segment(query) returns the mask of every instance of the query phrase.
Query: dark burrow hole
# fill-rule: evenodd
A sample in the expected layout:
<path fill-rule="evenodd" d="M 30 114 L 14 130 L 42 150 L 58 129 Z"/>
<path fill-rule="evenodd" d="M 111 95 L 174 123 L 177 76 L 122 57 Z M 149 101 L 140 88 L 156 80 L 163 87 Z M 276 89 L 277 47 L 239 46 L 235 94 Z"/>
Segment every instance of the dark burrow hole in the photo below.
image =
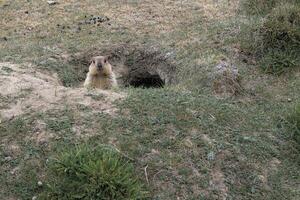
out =
<path fill-rule="evenodd" d="M 85 78 L 88 71 L 88 67 L 90 59 L 94 56 L 103 55 L 109 56 L 109 62 L 113 65 L 113 70 L 116 74 L 118 83 L 121 87 L 152 88 L 161 88 L 167 85 L 175 84 L 175 63 L 173 58 L 172 60 L 172 53 L 162 53 L 158 48 L 152 47 L 144 47 L 137 45 L 111 45 L 108 47 L 103 47 L 100 49 L 96 48 L 87 50 L 87 51 L 70 56 L 72 57 L 70 63 L 76 68 L 79 73 L 78 79 L 83 82 Z"/>
<path fill-rule="evenodd" d="M 138 76 L 133 78 L 132 77 L 129 83 L 130 86 L 136 87 L 149 88 L 154 87 L 152 88 L 157 88 L 164 87 L 165 83 L 164 82 L 159 75 L 152 75 L 148 73 L 142 76 Z"/>

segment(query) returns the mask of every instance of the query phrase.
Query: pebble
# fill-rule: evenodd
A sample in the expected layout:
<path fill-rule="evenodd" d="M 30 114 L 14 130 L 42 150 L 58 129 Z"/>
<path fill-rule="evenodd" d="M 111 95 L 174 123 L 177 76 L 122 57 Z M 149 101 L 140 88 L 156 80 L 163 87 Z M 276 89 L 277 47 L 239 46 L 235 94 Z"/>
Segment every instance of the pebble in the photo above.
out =
<path fill-rule="evenodd" d="M 12 160 L 12 157 L 10 156 L 8 156 L 4 158 L 4 161 L 8 162 Z"/>
<path fill-rule="evenodd" d="M 53 0 L 49 0 L 46 2 L 50 5 L 54 5 L 58 3 L 57 2 Z"/>
<path fill-rule="evenodd" d="M 189 148 L 192 148 L 193 146 L 193 144 L 191 140 L 189 139 L 187 139 L 184 141 L 184 145 Z"/>
<path fill-rule="evenodd" d="M 40 181 L 39 180 L 37 184 L 39 185 L 37 186 L 42 186 L 44 184 Z"/>
<path fill-rule="evenodd" d="M 33 200 L 37 200 L 37 196 L 33 196 L 32 199 Z"/>

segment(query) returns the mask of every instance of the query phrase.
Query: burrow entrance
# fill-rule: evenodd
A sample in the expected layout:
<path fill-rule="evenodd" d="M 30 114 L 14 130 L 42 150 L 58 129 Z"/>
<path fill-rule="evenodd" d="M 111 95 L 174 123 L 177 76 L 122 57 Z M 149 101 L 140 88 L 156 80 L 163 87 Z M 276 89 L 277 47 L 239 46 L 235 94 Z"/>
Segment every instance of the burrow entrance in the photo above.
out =
<path fill-rule="evenodd" d="M 115 45 L 106 47 L 89 49 L 83 52 L 71 56 L 70 63 L 79 71 L 79 80 L 83 82 L 88 71 L 88 67 L 90 59 L 94 56 L 100 55 L 104 55 L 109 56 L 109 62 L 112 64 L 114 72 L 116 73 L 118 83 L 120 86 L 127 87 L 156 88 L 160 88 L 165 86 L 170 85 L 175 83 L 175 73 L 176 67 L 173 57 L 172 53 L 162 53 L 158 48 L 154 47 L 145 47 L 138 45 Z"/>

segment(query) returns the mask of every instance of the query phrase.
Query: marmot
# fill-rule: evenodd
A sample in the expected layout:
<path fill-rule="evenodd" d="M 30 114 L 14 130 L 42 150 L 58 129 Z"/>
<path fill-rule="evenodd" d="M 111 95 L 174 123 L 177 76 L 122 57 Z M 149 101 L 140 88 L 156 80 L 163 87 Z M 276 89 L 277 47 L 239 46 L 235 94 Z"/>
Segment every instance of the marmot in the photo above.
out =
<path fill-rule="evenodd" d="M 85 79 L 84 86 L 86 88 L 95 88 L 106 89 L 110 89 L 113 87 L 117 87 L 117 83 L 116 78 L 111 65 L 108 61 L 108 57 L 106 56 L 97 56 L 92 58 L 91 63 L 89 67 L 89 71 L 87 74 L 86 81 Z"/>

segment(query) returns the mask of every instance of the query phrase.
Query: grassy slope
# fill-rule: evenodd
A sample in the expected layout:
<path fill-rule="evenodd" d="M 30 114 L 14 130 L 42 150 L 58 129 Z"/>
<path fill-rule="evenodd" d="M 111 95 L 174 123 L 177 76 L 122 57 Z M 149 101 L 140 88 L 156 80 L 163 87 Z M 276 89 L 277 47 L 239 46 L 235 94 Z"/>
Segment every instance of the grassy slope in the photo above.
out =
<path fill-rule="evenodd" d="M 235 0 L 231 5 L 226 1 L 197 1 L 190 3 L 165 0 L 161 3 L 149 1 L 121 3 L 115 0 L 108 3 L 98 3 L 96 7 L 93 0 L 87 1 L 82 5 L 76 1 L 69 1 L 51 7 L 42 1 L 34 0 L 25 3 L 21 1 L 1 1 L 0 6 L 9 5 L 1 8 L 0 53 L 1 60 L 20 63 L 31 62 L 41 67 L 56 71 L 65 82 L 71 85 L 76 81 L 76 74 L 69 65 L 56 58 L 57 54 L 75 53 L 92 46 L 98 46 L 103 43 L 144 42 L 146 46 L 154 43 L 160 44 L 162 49 L 175 51 L 181 79 L 178 86 L 161 89 L 126 89 L 129 97 L 118 104 L 120 115 L 113 117 L 100 113 L 96 116 L 91 116 L 88 108 L 83 107 L 61 110 L 51 110 L 47 113 L 30 113 L 8 122 L 2 122 L 0 128 L 1 145 L 0 160 L 0 197 L 29 199 L 43 190 L 35 183 L 44 179 L 46 159 L 54 152 L 65 146 L 84 142 L 91 143 L 109 143 L 114 145 L 129 157 L 133 158 L 137 171 L 145 182 L 144 169 L 148 164 L 149 189 L 154 199 L 221 199 L 227 197 L 233 199 L 298 199 L 300 195 L 299 180 L 299 154 L 285 131 L 278 126 L 278 122 L 299 99 L 300 89 L 299 72 L 276 77 L 262 74 L 257 67 L 240 61 L 235 40 L 242 17 L 235 17 L 236 5 Z M 243 77 L 244 93 L 237 97 L 225 100 L 215 99 L 207 85 L 207 76 L 215 64 L 223 57 L 231 58 L 238 66 Z M 47 146 L 42 145 L 30 137 L 35 133 L 36 118 L 46 122 L 46 132 L 56 135 Z M 111 25 L 105 24 L 98 26 L 83 25 L 80 32 L 76 33 L 77 23 L 89 14 L 106 15 L 111 18 Z M 83 137 L 73 136 L 75 127 L 81 127 Z M 6 162 L 5 157 L 12 154 L 14 159 Z M 57 24 L 63 25 L 70 28 L 60 29 Z M 15 168 L 19 169 L 17 174 L 11 171 Z M 288 97 L 293 102 L 287 102 Z"/>

